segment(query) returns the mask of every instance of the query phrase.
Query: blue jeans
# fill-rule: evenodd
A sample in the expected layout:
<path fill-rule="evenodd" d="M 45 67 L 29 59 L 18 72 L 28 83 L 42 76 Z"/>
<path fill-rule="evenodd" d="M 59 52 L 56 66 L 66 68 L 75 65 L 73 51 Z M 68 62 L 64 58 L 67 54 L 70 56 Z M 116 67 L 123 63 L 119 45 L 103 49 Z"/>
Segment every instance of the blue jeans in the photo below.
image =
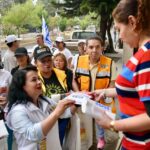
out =
<path fill-rule="evenodd" d="M 128 150 L 126 148 L 122 147 L 121 146 L 121 150 Z"/>
<path fill-rule="evenodd" d="M 97 139 L 102 138 L 104 138 L 104 129 L 98 125 L 96 124 L 95 123 L 96 129 L 96 135 Z"/>
<path fill-rule="evenodd" d="M 60 119 L 58 120 L 59 130 L 59 135 L 61 146 L 63 143 L 63 142 L 65 135 L 68 124 L 70 120 L 70 118 L 66 118 L 68 119 Z"/>

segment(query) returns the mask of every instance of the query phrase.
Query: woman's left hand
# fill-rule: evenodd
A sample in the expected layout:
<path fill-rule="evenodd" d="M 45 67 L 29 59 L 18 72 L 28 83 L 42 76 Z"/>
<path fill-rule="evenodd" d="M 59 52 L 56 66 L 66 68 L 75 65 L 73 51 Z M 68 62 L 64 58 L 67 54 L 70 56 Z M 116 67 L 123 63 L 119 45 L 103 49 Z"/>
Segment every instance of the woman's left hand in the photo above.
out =
<path fill-rule="evenodd" d="M 99 119 L 96 119 L 96 123 L 103 128 L 108 129 L 110 128 L 110 123 L 112 120 L 104 111 L 103 115 L 103 119 L 97 120 Z"/>
<path fill-rule="evenodd" d="M 77 110 L 77 107 L 74 105 L 70 107 L 72 115 L 74 115 Z"/>
<path fill-rule="evenodd" d="M 76 103 L 72 100 L 60 100 L 57 105 L 54 111 L 58 116 L 58 117 L 62 115 L 66 109 L 74 105 Z"/>

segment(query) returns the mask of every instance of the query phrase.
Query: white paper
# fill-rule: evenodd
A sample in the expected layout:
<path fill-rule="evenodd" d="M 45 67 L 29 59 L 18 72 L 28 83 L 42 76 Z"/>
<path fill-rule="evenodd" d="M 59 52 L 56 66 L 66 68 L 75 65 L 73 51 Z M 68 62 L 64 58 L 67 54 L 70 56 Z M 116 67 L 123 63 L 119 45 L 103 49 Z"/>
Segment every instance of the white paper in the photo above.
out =
<path fill-rule="evenodd" d="M 114 120 L 115 118 L 115 114 L 111 112 L 111 108 L 102 104 L 99 103 L 92 100 L 87 100 L 87 102 L 82 104 L 81 109 L 83 113 L 87 114 L 96 119 L 103 119 L 103 114 L 105 113 L 111 118 Z"/>
<path fill-rule="evenodd" d="M 83 103 L 87 103 L 85 102 L 91 97 L 89 95 L 79 92 L 75 92 L 77 93 L 73 93 L 66 97 L 65 99 L 68 99 L 76 101 L 75 102 L 75 104 L 82 105 Z"/>
<path fill-rule="evenodd" d="M 58 102 L 59 101 L 61 96 L 59 95 L 61 94 L 52 94 L 51 96 L 52 100 L 54 100 L 57 104 Z"/>
<path fill-rule="evenodd" d="M 114 120 L 115 118 L 115 114 L 111 112 L 111 107 L 107 106 L 104 105 L 94 101 L 89 98 L 92 98 L 88 95 L 84 93 L 78 92 L 74 93 L 73 93 L 66 97 L 66 99 L 74 100 L 75 102 L 75 104 L 81 105 L 81 111 L 86 114 L 91 116 L 92 117 L 96 119 L 103 119 L 103 113 L 105 113 Z"/>

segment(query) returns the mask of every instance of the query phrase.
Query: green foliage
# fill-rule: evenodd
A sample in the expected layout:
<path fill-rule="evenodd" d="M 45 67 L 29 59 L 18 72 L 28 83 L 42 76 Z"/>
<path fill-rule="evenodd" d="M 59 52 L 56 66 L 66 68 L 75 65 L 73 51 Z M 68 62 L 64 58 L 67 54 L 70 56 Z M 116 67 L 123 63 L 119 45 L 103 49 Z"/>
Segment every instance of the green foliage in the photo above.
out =
<path fill-rule="evenodd" d="M 71 18 L 67 19 L 67 26 L 69 27 L 73 27 L 73 26 L 81 24 L 80 23 L 80 19 L 77 17 L 73 17 L 75 18 Z"/>
<path fill-rule="evenodd" d="M 64 17 L 57 16 L 53 17 L 49 17 L 48 22 L 50 29 L 51 30 L 55 28 L 59 27 L 61 31 L 64 31 L 67 27 L 71 27 L 72 28 L 77 25 L 80 25 L 81 29 L 85 30 L 86 29 L 88 25 L 96 25 L 97 21 L 96 19 L 92 19 L 93 14 L 94 15 L 93 13 L 89 13 L 88 15 L 80 17 L 68 18 L 67 19 Z"/>
<path fill-rule="evenodd" d="M 44 9 L 48 14 L 48 16 L 55 16 L 55 12 L 57 11 L 57 7 L 55 7 L 52 5 L 52 1 L 54 0 L 37 0 L 39 1 L 44 5 Z"/>
<path fill-rule="evenodd" d="M 48 20 L 48 24 L 50 28 L 50 30 L 54 29 L 54 28 L 58 27 L 60 18 L 59 16 L 52 17 L 50 16 Z"/>
<path fill-rule="evenodd" d="M 96 28 L 98 28 L 100 20 L 99 17 L 97 17 L 96 13 L 93 12 L 89 12 L 88 14 L 81 18 L 83 19 L 80 19 L 80 22 L 85 22 L 86 23 L 86 27 L 89 25 L 95 25 Z M 82 25 L 81 26 L 82 28 Z"/>
<path fill-rule="evenodd" d="M 14 0 L 15 3 L 24 3 L 28 0 Z"/>
<path fill-rule="evenodd" d="M 64 11 L 60 13 L 61 15 L 66 17 L 68 18 L 76 16 L 83 16 L 91 13 L 95 14 L 94 15 L 90 17 L 96 20 L 96 19 L 105 16 L 107 21 L 109 17 L 110 19 L 111 13 L 112 11 L 114 7 L 115 7 L 119 0 L 75 0 L 77 1 L 69 0 L 64 0 L 64 2 L 63 3 L 53 2 L 54 5 L 60 9 L 60 8 L 64 10 Z M 82 21 L 84 22 L 80 22 L 81 25 L 84 29 L 86 25 L 86 20 Z M 100 25 L 100 19 L 98 19 L 99 23 L 95 23 L 94 21 L 94 24 Z M 89 22 L 95 20 L 91 20 L 90 18 Z"/>
<path fill-rule="evenodd" d="M 33 25 L 31 26 L 36 27 L 40 25 L 41 25 L 41 18 L 42 14 L 43 6 L 42 4 L 38 4 L 35 6 L 34 7 L 31 0 L 28 0 L 26 3 L 22 4 L 13 4 L 13 5 L 8 12 L 7 10 L 5 14 L 6 15 L 2 18 L 3 20 L 3 26 L 7 26 L 11 25 L 15 27 L 19 35 L 21 31 L 21 27 L 22 29 L 24 25 Z"/>
<path fill-rule="evenodd" d="M 59 22 L 58 26 L 59 25 L 60 32 L 61 30 L 62 32 L 65 31 L 65 30 L 67 26 L 67 19 L 65 18 L 60 18 Z"/>
<path fill-rule="evenodd" d="M 9 9 L 12 4 L 12 1 L 8 0 L 0 0 L 0 13 L 3 14 L 4 14 L 5 10 Z"/>
<path fill-rule="evenodd" d="M 3 31 L 2 31 L 4 35 L 15 34 L 16 34 L 16 28 L 10 24 L 5 24 L 7 25 L 3 26 Z"/>
<path fill-rule="evenodd" d="M 57 28 L 59 27 L 61 31 L 63 31 L 68 27 L 72 27 L 76 25 L 79 25 L 80 23 L 80 21 L 78 17 L 72 18 L 67 19 L 64 17 L 57 16 L 53 17 L 50 16 L 48 20 L 49 23 L 48 24 L 50 28 L 50 30 L 54 30 L 52 29 Z"/>
<path fill-rule="evenodd" d="M 86 28 L 90 23 L 91 18 L 90 17 L 89 15 L 86 16 L 81 18 L 80 21 L 80 26 L 82 30 L 85 30 Z"/>
<path fill-rule="evenodd" d="M 94 2 L 93 1 L 87 0 L 64 0 L 64 2 L 62 3 L 57 2 L 55 1 L 57 0 L 53 0 L 56 2 L 54 2 L 53 3 L 55 7 L 59 8 L 60 11 L 58 11 L 61 16 L 66 16 L 64 17 L 71 18 L 77 16 L 83 16 L 89 14 L 89 12 L 96 12 L 97 14 L 97 11 L 95 10 L 97 10 L 99 6 L 98 7 L 97 3 L 95 7 L 91 9 L 92 6 L 90 5 Z M 100 0 L 97 1 L 101 2 Z"/>
<path fill-rule="evenodd" d="M 99 20 L 99 24 L 100 34 L 103 40 L 105 40 L 106 34 L 106 30 L 107 32 L 108 33 L 110 33 L 110 30 L 112 22 L 112 17 L 111 15 L 112 11 L 116 5 L 119 1 L 120 0 L 73 0 L 64 0 L 64 2 L 62 3 L 55 2 L 54 4 L 58 7 L 64 10 L 62 14 L 61 12 L 62 15 L 67 17 L 82 16 L 89 13 L 89 12 L 93 12 L 98 15 L 94 18 L 101 18 L 97 20 Z M 84 19 L 80 24 L 82 26 L 83 30 L 87 24 L 87 19 Z M 109 44 L 113 43 L 112 42 L 111 34 L 109 34 L 108 35 L 109 37 Z M 113 45 L 110 46 L 112 50 L 113 52 Z M 89 24 L 90 22 L 92 20 L 89 20 Z"/>

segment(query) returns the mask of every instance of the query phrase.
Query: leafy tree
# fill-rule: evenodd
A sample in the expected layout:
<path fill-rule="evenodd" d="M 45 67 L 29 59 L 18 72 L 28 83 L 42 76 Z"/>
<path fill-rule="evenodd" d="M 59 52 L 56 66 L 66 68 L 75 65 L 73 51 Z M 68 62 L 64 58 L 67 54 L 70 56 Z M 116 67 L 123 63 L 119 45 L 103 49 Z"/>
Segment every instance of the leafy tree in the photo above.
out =
<path fill-rule="evenodd" d="M 57 7 L 55 7 L 52 5 L 52 1 L 54 0 L 37 0 L 39 1 L 44 5 L 44 9 L 48 14 L 48 16 L 55 16 L 55 15 L 57 11 Z"/>
<path fill-rule="evenodd" d="M 5 10 L 7 10 L 10 6 L 11 8 L 12 3 L 13 5 L 13 0 L 0 0 L 0 12 L 3 16 Z"/>
<path fill-rule="evenodd" d="M 88 14 L 83 17 L 84 16 L 80 17 L 80 22 L 79 20 L 80 24 L 81 27 L 83 31 L 84 30 L 89 26 L 87 25 L 90 25 L 91 24 L 96 26 L 95 18 L 94 20 L 92 17 L 94 14 L 92 13 L 90 13 Z M 98 21 L 98 18 L 97 19 Z"/>
<path fill-rule="evenodd" d="M 22 4 L 15 4 L 11 7 L 9 11 L 8 10 L 3 18 L 3 25 L 6 26 L 12 25 L 13 26 L 16 28 L 18 36 L 19 36 L 21 31 L 23 28 L 23 26 L 28 25 L 32 25 L 34 27 L 41 25 L 41 17 L 42 13 L 41 15 L 43 9 L 43 5 L 39 4 L 35 6 L 34 7 L 31 0 L 28 0 L 26 3 Z"/>
<path fill-rule="evenodd" d="M 57 27 L 59 26 L 59 22 L 60 18 L 59 16 L 55 16 L 55 17 L 50 16 L 48 20 L 49 20 L 49 23 L 48 24 L 50 28 L 50 30 L 52 30 Z"/>
<path fill-rule="evenodd" d="M 89 20 L 89 16 L 84 16 L 86 17 L 82 17 L 80 21 L 80 26 L 82 30 L 85 30 L 88 25 L 90 21 Z"/>
<path fill-rule="evenodd" d="M 28 0 L 14 0 L 15 3 L 24 3 Z"/>
<path fill-rule="evenodd" d="M 73 17 L 75 18 L 68 18 L 67 21 L 67 26 L 69 27 L 73 27 L 73 26 L 81 24 L 80 23 L 80 21 L 78 17 Z"/>
<path fill-rule="evenodd" d="M 62 32 L 65 31 L 65 30 L 67 26 L 67 19 L 63 17 L 61 18 L 60 18 L 59 22 L 58 26 L 59 24 L 59 28 Z"/>
<path fill-rule="evenodd" d="M 57 3 L 53 1 L 53 3 L 56 7 L 60 6 L 64 9 L 63 10 L 61 13 L 61 15 L 68 17 L 77 16 L 77 15 L 79 16 L 83 15 L 82 16 L 90 12 L 94 12 L 98 15 L 97 16 L 93 18 L 97 19 L 99 15 L 100 17 L 100 24 L 99 22 L 100 30 L 100 34 L 103 39 L 104 40 L 105 40 L 106 34 L 107 31 L 109 43 L 109 50 L 106 52 L 114 52 L 113 43 L 112 45 L 112 40 L 110 32 L 110 30 L 112 23 L 112 18 L 111 14 L 114 7 L 115 7 L 119 0 L 78 0 L 74 1 L 70 0 L 64 0 L 64 2 L 63 3 L 57 2 Z"/>

